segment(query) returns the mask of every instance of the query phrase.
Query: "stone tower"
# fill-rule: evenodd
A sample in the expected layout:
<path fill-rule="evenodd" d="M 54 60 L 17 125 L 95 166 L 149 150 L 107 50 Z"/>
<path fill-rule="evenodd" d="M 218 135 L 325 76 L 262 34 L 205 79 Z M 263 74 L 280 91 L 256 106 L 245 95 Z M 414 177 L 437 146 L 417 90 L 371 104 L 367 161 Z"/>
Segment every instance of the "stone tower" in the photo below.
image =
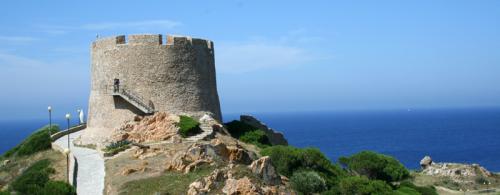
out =
<path fill-rule="evenodd" d="M 216 119 L 221 120 L 220 105 L 216 85 L 216 79 L 213 42 L 208 40 L 187 37 L 167 36 L 165 41 L 161 35 L 155 34 L 141 35 L 117 36 L 99 39 L 92 43 L 91 54 L 91 89 L 89 101 L 88 120 L 88 128 L 116 128 L 122 125 L 124 121 L 132 120 L 135 115 L 146 115 L 158 111 L 179 114 L 186 114 L 198 117 L 206 113 L 210 114 Z"/>

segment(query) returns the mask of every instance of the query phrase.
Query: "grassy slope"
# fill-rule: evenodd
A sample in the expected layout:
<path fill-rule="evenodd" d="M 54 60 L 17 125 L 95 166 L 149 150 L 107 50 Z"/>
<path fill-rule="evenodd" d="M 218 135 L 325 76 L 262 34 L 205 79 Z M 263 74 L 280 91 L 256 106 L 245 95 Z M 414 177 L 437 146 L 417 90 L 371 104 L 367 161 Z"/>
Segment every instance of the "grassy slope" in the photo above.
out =
<path fill-rule="evenodd" d="M 179 172 L 169 171 L 158 177 L 153 177 L 129 182 L 124 184 L 121 190 L 120 194 L 154 194 L 158 192 L 162 194 L 187 194 L 188 186 L 197 179 L 204 177 L 210 174 L 214 169 L 214 167 L 203 166 L 198 169 L 186 174 Z"/>

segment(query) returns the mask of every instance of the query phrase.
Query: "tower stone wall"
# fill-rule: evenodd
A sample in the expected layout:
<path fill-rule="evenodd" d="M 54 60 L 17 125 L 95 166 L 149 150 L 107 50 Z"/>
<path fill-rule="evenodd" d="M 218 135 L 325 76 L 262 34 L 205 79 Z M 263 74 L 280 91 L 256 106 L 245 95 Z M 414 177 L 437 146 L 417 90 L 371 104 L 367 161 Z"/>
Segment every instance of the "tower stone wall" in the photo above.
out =
<path fill-rule="evenodd" d="M 91 89 L 89 101 L 88 128 L 115 128 L 121 126 L 124 121 L 132 120 L 135 115 L 142 115 L 141 111 L 120 97 L 112 96 L 114 79 L 120 79 L 120 86 L 139 96 L 156 111 L 199 116 L 209 112 L 214 118 L 221 120 L 220 104 L 217 91 L 213 41 L 188 37 L 172 36 L 167 36 L 164 42 L 162 35 L 152 34 L 150 35 L 141 35 L 117 36 L 99 39 L 92 43 L 91 50 Z"/>

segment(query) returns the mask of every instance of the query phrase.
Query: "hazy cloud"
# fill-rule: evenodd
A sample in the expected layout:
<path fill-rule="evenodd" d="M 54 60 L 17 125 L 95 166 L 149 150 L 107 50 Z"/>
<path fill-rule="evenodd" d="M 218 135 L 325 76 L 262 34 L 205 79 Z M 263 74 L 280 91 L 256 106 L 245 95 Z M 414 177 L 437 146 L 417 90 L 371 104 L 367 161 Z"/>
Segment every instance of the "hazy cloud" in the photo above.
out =
<path fill-rule="evenodd" d="M 39 25 L 42 31 L 48 34 L 59 35 L 68 33 L 72 31 L 101 31 L 123 29 L 130 29 L 143 31 L 155 29 L 164 30 L 172 29 L 178 26 L 183 25 L 179 22 L 170 20 L 143 20 L 145 21 L 123 22 L 108 22 L 94 23 L 90 23 L 79 25 L 72 26 L 68 25 L 69 26 L 61 25 Z"/>
<path fill-rule="evenodd" d="M 303 41 L 297 42 L 297 40 L 306 40 L 296 36 L 295 39 L 286 36 L 282 36 L 274 41 L 268 39 L 258 38 L 259 39 L 246 42 L 226 43 L 222 43 L 216 44 L 216 63 L 218 70 L 224 73 L 241 73 L 270 68 L 285 67 L 290 67 L 304 65 L 310 65 L 311 63 L 330 58 L 329 56 L 320 52 L 316 52 L 312 51 L 310 46 L 306 47 L 302 47 Z"/>
<path fill-rule="evenodd" d="M 0 35 L 0 41 L 6 42 L 10 42 L 23 43 L 35 41 L 40 39 L 34 37 L 18 36 L 4 36 Z"/>
<path fill-rule="evenodd" d="M 0 67 L 3 68 L 8 68 L 15 67 L 24 68 L 39 67 L 44 65 L 44 63 L 40 62 L 40 61 L 24 57 L 22 57 L 10 54 L 0 52 Z"/>
<path fill-rule="evenodd" d="M 86 24 L 81 26 L 82 29 L 91 30 L 108 30 L 122 28 L 136 28 L 141 29 L 154 28 L 167 29 L 171 29 L 180 25 L 182 24 L 179 22 L 174 21 L 170 20 L 147 20 L 147 21 L 125 22 L 114 22 L 96 23 Z"/>

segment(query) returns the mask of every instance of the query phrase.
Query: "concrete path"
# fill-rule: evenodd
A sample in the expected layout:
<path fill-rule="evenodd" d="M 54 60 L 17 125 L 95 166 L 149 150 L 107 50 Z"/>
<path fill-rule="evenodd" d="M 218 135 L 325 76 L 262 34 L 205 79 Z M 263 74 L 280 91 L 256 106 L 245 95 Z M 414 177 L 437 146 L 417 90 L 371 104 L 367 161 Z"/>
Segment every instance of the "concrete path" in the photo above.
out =
<path fill-rule="evenodd" d="M 105 173 L 104 160 L 101 156 L 96 150 L 86 148 L 78 147 L 73 146 L 73 140 L 79 136 L 82 131 L 81 131 L 70 134 L 70 149 L 73 154 L 76 158 L 78 163 L 77 180 L 77 195 L 99 195 L 103 194 Z M 67 136 L 63 136 L 55 141 L 54 143 L 63 148 L 67 148 Z"/>

